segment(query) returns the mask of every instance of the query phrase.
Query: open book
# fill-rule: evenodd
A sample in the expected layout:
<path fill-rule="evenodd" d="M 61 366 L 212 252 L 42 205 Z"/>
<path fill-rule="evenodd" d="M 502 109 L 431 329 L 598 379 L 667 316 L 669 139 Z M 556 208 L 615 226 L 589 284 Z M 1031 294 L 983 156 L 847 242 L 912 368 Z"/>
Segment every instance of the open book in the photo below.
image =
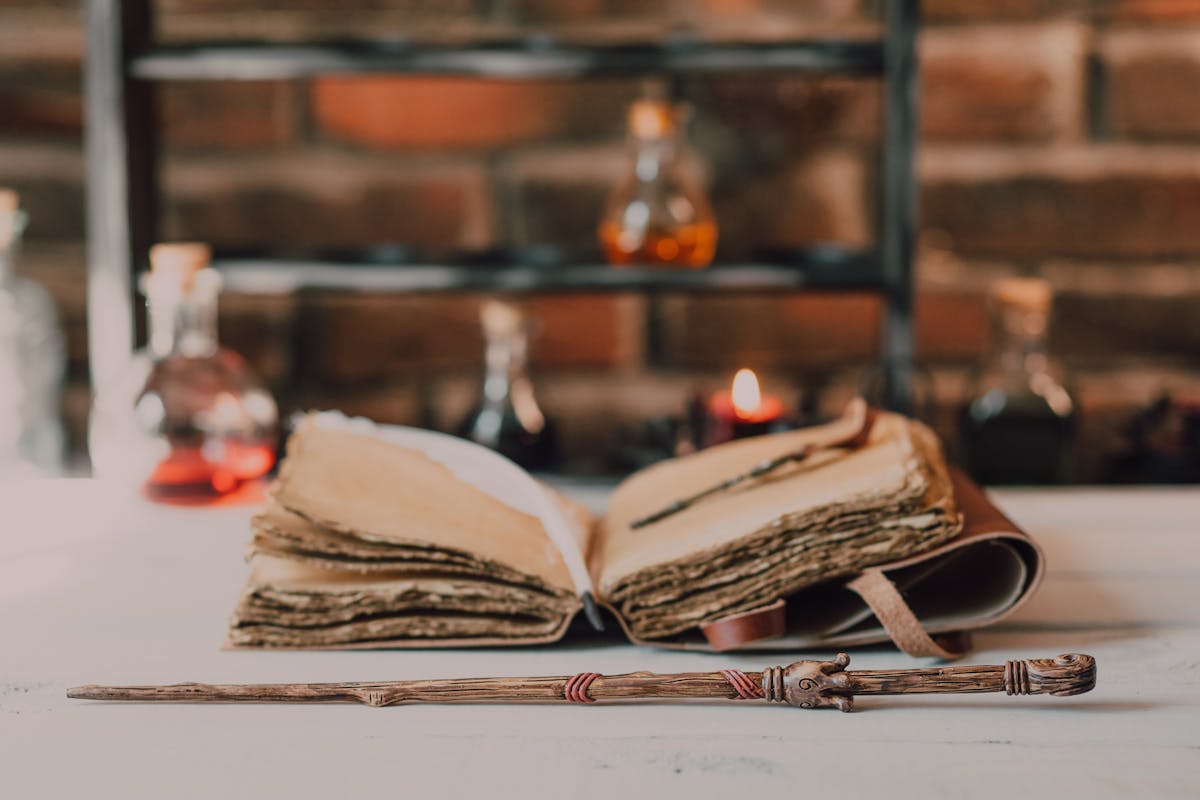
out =
<path fill-rule="evenodd" d="M 976 628 L 1012 611 L 1036 586 L 1042 570 L 1038 548 L 967 482 L 947 469 L 936 437 L 921 424 L 895 414 L 874 412 L 857 400 L 840 419 L 822 426 L 730 442 L 641 470 L 616 487 L 607 515 L 598 519 L 491 450 L 444 434 L 372 423 L 329 413 L 309 415 L 293 434 L 267 509 L 253 520 L 252 573 L 230 624 L 230 644 L 248 647 L 353 648 L 529 644 L 556 641 L 581 612 L 600 625 L 596 606 L 608 610 L 631 641 L 684 648 L 795 648 L 892 640 L 912 655 L 957 656 L 962 645 L 932 634 Z"/>

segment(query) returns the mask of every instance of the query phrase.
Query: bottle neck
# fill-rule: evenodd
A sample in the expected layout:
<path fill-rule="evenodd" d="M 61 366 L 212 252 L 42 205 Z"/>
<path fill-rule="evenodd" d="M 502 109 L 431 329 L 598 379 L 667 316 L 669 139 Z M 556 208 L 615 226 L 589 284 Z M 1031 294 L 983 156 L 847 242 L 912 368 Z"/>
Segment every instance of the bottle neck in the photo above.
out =
<path fill-rule="evenodd" d="M 1003 304 L 999 309 L 996 317 L 995 334 L 994 363 L 1002 371 L 1009 374 L 1032 374 L 1045 372 L 1048 366 L 1047 347 L 1048 323 L 1048 312 L 1044 310 Z"/>
<path fill-rule="evenodd" d="M 527 371 L 528 335 L 522 327 L 514 331 L 489 335 L 485 355 L 485 376 L 483 390 L 483 408 L 500 420 L 510 408 L 523 430 L 537 434 L 546 426 L 545 418 L 535 399 L 532 382 Z"/>
<path fill-rule="evenodd" d="M 147 303 L 150 354 L 157 359 L 176 354 L 192 357 L 210 356 L 217 351 L 217 300 L 219 288 L 215 273 L 205 269 L 197 274 L 190 289 L 183 291 L 176 285 L 157 283 L 151 275 L 143 282 Z"/>
<path fill-rule="evenodd" d="M 661 179 L 674 162 L 677 148 L 675 142 L 672 138 L 643 138 L 633 137 L 632 142 L 632 148 L 634 156 L 634 173 L 637 180 L 643 183 L 652 183 Z"/>
<path fill-rule="evenodd" d="M 526 378 L 527 338 L 522 332 L 510 334 L 494 335 L 488 339 L 485 354 L 485 378 L 483 390 L 485 404 L 492 407 L 505 406 L 510 400 L 513 386 Z"/>

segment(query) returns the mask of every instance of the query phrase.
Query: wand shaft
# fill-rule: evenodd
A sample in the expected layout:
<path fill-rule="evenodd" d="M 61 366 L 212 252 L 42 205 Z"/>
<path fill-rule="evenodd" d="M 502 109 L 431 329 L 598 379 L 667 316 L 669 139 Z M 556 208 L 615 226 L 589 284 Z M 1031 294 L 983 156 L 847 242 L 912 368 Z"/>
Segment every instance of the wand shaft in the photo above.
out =
<path fill-rule="evenodd" d="M 850 659 L 843 652 L 832 661 L 798 661 L 786 667 L 769 667 L 758 673 L 730 669 L 718 672 L 662 674 L 643 672 L 606 676 L 595 673 L 541 677 L 442 679 L 381 682 L 219 685 L 192 683 L 158 686 L 83 686 L 68 690 L 68 697 L 80 699 L 204 703 L 244 702 L 271 703 L 343 702 L 385 706 L 407 703 L 591 703 L 600 700 L 646 700 L 697 699 L 762 700 L 806 708 L 833 707 L 850 711 L 854 695 L 1005 692 L 1010 695 L 1039 694 L 1066 696 L 1088 692 L 1095 686 L 1096 666 L 1090 655 L 1068 654 L 1052 659 L 1013 660 L 997 666 L 953 666 L 917 669 L 845 671 Z"/>
<path fill-rule="evenodd" d="M 251 702 L 288 703 L 339 702 L 384 706 L 406 703 L 539 703 L 571 702 L 567 695 L 568 685 L 578 676 L 547 676 L 541 677 L 443 679 L 375 682 L 226 685 L 189 683 L 161 686 L 82 686 L 68 690 L 68 697 L 80 699 L 205 703 Z M 626 674 L 593 677 L 584 695 L 586 700 L 654 698 L 662 699 L 704 698 L 709 699 L 736 698 L 739 694 L 722 673 L 684 673 L 667 675 L 639 672 Z M 760 673 L 744 673 L 757 686 L 761 679 Z"/>

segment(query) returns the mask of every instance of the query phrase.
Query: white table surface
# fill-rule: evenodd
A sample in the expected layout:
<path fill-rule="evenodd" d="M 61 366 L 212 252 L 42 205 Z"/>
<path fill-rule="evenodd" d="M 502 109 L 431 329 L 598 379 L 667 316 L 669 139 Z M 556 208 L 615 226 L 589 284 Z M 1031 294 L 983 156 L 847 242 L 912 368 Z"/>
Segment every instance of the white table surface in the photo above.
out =
<path fill-rule="evenodd" d="M 1036 536 L 1048 552 L 1048 581 L 1015 620 L 978 635 L 970 661 L 984 663 L 1078 651 L 1094 654 L 1100 667 L 1097 690 L 1076 698 L 1008 698 L 1002 695 L 860 699 L 852 714 L 774 706 L 431 706 L 378 709 L 349 705 L 149 705 L 67 701 L 65 687 L 85 683 L 339 681 L 461 676 L 705 670 L 728 666 L 754 670 L 790 657 L 679 654 L 615 644 L 508 650 L 340 653 L 222 651 L 223 629 L 246 572 L 242 559 L 251 507 L 192 510 L 152 506 L 92 480 L 62 481 L 0 486 L 0 797 L 482 797 L 739 797 L 1051 797 L 1200 797 L 1200 489 L 1136 489 L 1009 491 L 996 494 L 1001 505 Z M 852 669 L 919 665 L 892 650 L 852 652 Z"/>

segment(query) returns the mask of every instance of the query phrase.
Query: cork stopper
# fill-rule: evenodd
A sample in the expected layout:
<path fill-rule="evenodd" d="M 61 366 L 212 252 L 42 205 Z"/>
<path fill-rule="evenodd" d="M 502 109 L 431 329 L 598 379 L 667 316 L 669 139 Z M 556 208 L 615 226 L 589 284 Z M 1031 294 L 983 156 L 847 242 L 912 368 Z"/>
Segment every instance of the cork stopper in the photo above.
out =
<path fill-rule="evenodd" d="M 631 134 L 640 139 L 663 139 L 673 135 L 676 125 L 675 113 L 672 105 L 663 100 L 653 99 L 638 99 L 631 104 L 628 115 L 628 124 Z"/>
<path fill-rule="evenodd" d="M 480 318 L 482 326 L 487 336 L 499 338 L 514 335 L 521 331 L 524 323 L 524 318 L 520 309 L 515 304 L 492 299 L 488 299 L 482 305 L 480 311 Z"/>
<path fill-rule="evenodd" d="M 996 281 L 991 288 L 991 295 L 995 301 L 1005 305 L 1013 306 L 1032 311 L 1048 312 L 1053 298 L 1053 290 L 1051 284 L 1045 279 L 1037 278 L 1007 277 Z"/>
<path fill-rule="evenodd" d="M 189 242 L 155 244 L 150 250 L 151 274 L 152 278 L 157 281 L 169 282 L 185 293 L 191 289 L 197 273 L 207 268 L 211 264 L 212 255 L 210 246 L 204 243 Z"/>

